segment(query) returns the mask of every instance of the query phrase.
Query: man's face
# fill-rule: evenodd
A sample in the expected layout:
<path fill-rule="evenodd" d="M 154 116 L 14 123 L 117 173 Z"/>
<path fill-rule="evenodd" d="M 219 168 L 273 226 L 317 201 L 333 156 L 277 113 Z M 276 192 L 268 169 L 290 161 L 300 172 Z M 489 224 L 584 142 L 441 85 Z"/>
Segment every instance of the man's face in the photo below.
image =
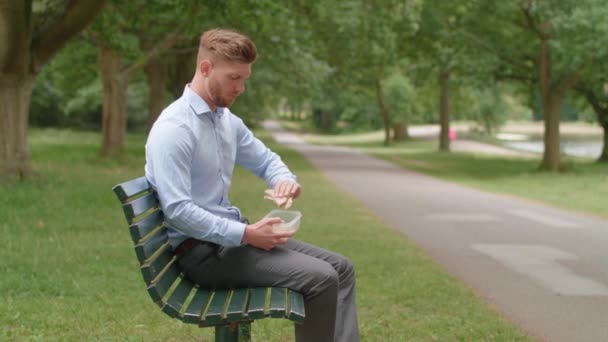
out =
<path fill-rule="evenodd" d="M 245 89 L 245 82 L 251 74 L 251 65 L 246 63 L 236 62 L 220 61 L 211 66 L 208 81 L 208 86 L 209 96 L 216 106 L 221 107 L 230 107 L 234 101 Z"/>

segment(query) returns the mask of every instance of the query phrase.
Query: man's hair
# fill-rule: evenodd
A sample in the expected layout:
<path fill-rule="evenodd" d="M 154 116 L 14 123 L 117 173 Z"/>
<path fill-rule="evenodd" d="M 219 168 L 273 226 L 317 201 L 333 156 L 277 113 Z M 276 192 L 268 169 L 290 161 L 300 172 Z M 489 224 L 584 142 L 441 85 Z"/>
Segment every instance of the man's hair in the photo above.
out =
<path fill-rule="evenodd" d="M 201 35 L 200 40 L 197 61 L 199 62 L 203 59 L 209 59 L 213 61 L 222 60 L 233 62 L 240 62 L 250 64 L 256 60 L 256 47 L 250 38 L 239 32 L 233 30 L 221 29 L 212 29 L 205 32 Z"/>

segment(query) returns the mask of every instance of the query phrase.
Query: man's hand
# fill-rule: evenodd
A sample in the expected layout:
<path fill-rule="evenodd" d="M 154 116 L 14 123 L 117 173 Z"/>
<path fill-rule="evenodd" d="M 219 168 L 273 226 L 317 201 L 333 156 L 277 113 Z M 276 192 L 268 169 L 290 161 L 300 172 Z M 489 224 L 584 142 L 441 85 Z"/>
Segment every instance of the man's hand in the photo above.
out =
<path fill-rule="evenodd" d="M 299 197 L 301 193 L 301 185 L 296 182 L 289 180 L 285 180 L 278 183 L 274 188 L 274 197 L 281 198 L 286 197 L 295 199 Z"/>
<path fill-rule="evenodd" d="M 291 236 L 295 235 L 295 231 L 275 231 L 271 225 L 282 223 L 281 218 L 265 218 L 253 224 L 246 226 L 242 241 L 243 244 L 248 244 L 255 247 L 269 251 L 278 245 L 285 244 Z"/>

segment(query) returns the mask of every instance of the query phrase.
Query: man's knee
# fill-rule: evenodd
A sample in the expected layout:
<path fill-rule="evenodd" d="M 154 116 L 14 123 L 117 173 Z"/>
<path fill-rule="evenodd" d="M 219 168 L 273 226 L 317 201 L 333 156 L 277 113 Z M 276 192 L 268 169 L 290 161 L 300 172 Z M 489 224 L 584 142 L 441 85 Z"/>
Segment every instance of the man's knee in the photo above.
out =
<path fill-rule="evenodd" d="M 314 269 L 310 270 L 308 276 L 310 280 L 310 284 L 312 285 L 309 289 L 308 294 L 310 298 L 315 297 L 321 293 L 327 291 L 336 292 L 338 287 L 339 281 L 339 275 L 337 271 L 328 263 L 324 262 L 319 262 Z"/>
<path fill-rule="evenodd" d="M 341 283 L 344 282 L 354 281 L 355 277 L 355 270 L 354 266 L 350 260 L 345 257 L 341 256 L 340 255 L 336 270 L 337 271 L 339 276 L 339 280 Z"/>

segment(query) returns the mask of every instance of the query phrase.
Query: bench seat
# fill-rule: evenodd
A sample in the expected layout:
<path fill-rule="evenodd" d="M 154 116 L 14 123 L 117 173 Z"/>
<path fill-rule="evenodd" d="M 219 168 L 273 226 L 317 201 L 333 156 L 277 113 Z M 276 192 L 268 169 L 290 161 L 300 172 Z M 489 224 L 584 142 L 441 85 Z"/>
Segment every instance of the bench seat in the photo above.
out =
<path fill-rule="evenodd" d="M 299 293 L 288 289 L 270 287 L 264 288 L 210 289 L 203 288 L 184 277 L 177 263 L 177 259 L 170 246 L 163 216 L 156 193 L 143 176 L 114 186 L 113 191 L 121 202 L 143 278 L 150 296 L 164 313 L 185 323 L 197 324 L 201 327 L 215 326 L 216 341 L 250 341 L 250 325 L 254 320 L 266 318 L 285 318 L 297 323 L 303 323 L 305 316 L 303 296 Z"/>

